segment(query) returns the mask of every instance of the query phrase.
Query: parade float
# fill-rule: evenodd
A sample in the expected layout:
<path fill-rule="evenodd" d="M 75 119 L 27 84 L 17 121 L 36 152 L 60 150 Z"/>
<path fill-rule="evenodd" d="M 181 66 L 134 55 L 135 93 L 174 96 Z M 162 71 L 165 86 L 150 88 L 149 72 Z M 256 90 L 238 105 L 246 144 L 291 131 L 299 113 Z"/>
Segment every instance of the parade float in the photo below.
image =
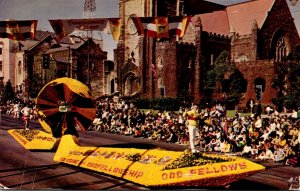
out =
<path fill-rule="evenodd" d="M 217 154 L 199 153 L 193 154 L 187 151 L 169 151 L 158 148 L 154 149 L 121 148 L 107 147 L 79 146 L 77 136 L 78 138 L 77 130 L 86 130 L 91 124 L 95 115 L 96 111 L 94 103 L 92 99 L 90 90 L 83 84 L 76 80 L 68 78 L 60 78 L 48 83 L 40 92 L 37 98 L 37 107 L 39 118 L 39 122 L 46 132 L 35 130 L 37 133 L 33 135 L 31 141 L 27 140 L 29 131 L 21 130 L 11 130 L 10 134 L 16 138 L 23 146 L 28 145 L 32 147 L 41 148 L 43 142 L 49 141 L 51 136 L 53 138 L 52 147 L 58 143 L 59 144 L 54 157 L 54 161 L 84 168 L 103 173 L 124 179 L 149 187 L 182 186 L 190 186 L 213 187 L 225 186 L 239 179 L 247 177 L 266 169 L 260 165 L 240 157 L 230 156 L 226 156 Z M 41 138 L 40 133 L 49 138 Z"/>
<path fill-rule="evenodd" d="M 77 136 L 78 138 L 77 130 L 85 131 L 91 124 L 95 116 L 96 112 L 95 105 L 91 97 L 92 96 L 91 92 L 87 86 L 77 80 L 64 77 L 66 78 L 59 78 L 52 81 L 45 85 L 40 91 L 36 100 L 36 105 L 38 120 L 42 127 L 46 131 L 36 130 L 14 129 L 7 131 L 25 148 L 31 150 L 51 150 L 56 149 L 62 135 L 65 134 L 69 134 L 73 135 L 74 140 L 78 141 Z"/>
<path fill-rule="evenodd" d="M 169 151 L 161 149 L 147 149 L 98 147 L 80 146 L 74 142 L 71 135 L 64 135 L 59 146 L 54 158 L 55 161 L 64 163 L 100 172 L 125 179 L 145 186 L 157 187 L 158 186 L 191 186 L 214 187 L 226 186 L 230 183 L 254 174 L 265 169 L 264 167 L 243 158 L 238 157 L 201 153 L 193 154 L 187 151 Z"/>
<path fill-rule="evenodd" d="M 43 131 L 38 130 L 34 130 L 14 129 L 10 129 L 12 130 L 8 130 L 8 133 L 17 140 L 18 143 L 22 145 L 25 149 L 32 150 L 53 150 L 57 148 L 58 143 L 58 139 L 52 136 L 54 135 L 47 133 Z"/>

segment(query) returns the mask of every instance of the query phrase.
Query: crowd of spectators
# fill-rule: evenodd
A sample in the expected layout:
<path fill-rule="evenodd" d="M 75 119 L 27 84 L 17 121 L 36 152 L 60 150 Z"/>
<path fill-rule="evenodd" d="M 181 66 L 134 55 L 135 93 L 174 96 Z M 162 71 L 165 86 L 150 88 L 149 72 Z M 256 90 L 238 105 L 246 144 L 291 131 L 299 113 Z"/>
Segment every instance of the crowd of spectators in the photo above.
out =
<path fill-rule="evenodd" d="M 37 118 L 37 117 L 34 112 L 36 107 L 34 101 L 25 101 L 21 99 L 14 99 L 12 100 L 8 100 L 6 103 L 6 104 L 1 105 L 0 109 L 0 113 L 2 114 L 11 115 L 15 118 L 17 119 L 21 119 L 25 116 L 24 115 L 23 109 L 26 107 L 31 108 L 32 112 L 30 114 L 30 119 L 32 119 L 36 120 Z"/>
<path fill-rule="evenodd" d="M 224 106 L 219 104 L 202 110 L 198 109 L 199 117 L 195 143 L 198 148 L 206 151 L 228 153 L 264 160 L 271 160 L 278 162 L 289 163 L 289 160 L 299 156 L 300 140 L 300 120 L 298 120 L 298 110 L 294 109 L 291 114 L 283 114 L 268 106 L 265 115 L 254 113 L 247 116 L 243 116 L 237 111 L 233 117 L 228 117 Z M 189 145 L 189 137 L 187 125 L 187 120 L 182 114 L 190 109 L 189 107 L 182 107 L 177 111 L 161 111 L 143 110 L 137 109 L 134 104 L 123 101 L 114 102 L 110 98 L 102 101 L 97 101 L 97 113 L 92 125 L 89 128 L 89 130 L 112 133 L 160 141 L 185 145 Z M 33 101 L 29 102 L 23 102 L 20 100 L 12 100 L 1 106 L 1 114 L 11 115 L 18 119 L 22 119 L 22 109 L 26 105 L 35 110 L 35 105 Z M 34 112 L 30 115 L 30 119 L 36 119 Z"/>
<path fill-rule="evenodd" d="M 229 153 L 264 160 L 272 160 L 276 162 L 289 163 L 289 159 L 299 156 L 300 123 L 297 119 L 297 110 L 293 110 L 292 114 L 283 114 L 273 109 L 266 111 L 266 115 L 257 114 L 255 113 L 248 116 L 242 116 L 237 111 L 234 117 L 227 117 L 225 107 L 219 104 L 202 110 L 198 110 L 200 117 L 199 123 L 196 134 L 196 146 L 206 151 Z M 116 102 L 108 99 L 97 103 L 97 115 L 90 130 L 113 133 L 129 136 L 138 137 L 178 144 L 188 145 L 189 137 L 186 123 L 187 119 L 183 117 L 183 113 L 191 108 L 180 107 L 179 111 L 160 111 L 156 112 L 149 110 L 139 110 L 131 103 L 126 103 L 123 101 Z"/>

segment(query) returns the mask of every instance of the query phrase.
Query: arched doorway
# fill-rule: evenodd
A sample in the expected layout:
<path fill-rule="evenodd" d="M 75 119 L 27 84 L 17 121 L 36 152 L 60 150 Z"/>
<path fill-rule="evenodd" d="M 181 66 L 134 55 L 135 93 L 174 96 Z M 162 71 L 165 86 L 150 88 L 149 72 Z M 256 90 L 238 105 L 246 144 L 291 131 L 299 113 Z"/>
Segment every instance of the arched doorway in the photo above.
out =
<path fill-rule="evenodd" d="M 138 89 L 138 79 L 134 73 L 131 72 L 129 73 L 125 76 L 124 85 L 124 95 L 131 95 L 137 93 Z"/>
<path fill-rule="evenodd" d="M 265 90 L 266 85 L 266 81 L 262 78 L 256 78 L 254 82 L 254 89 L 256 96 L 256 97 L 259 102 L 262 98 L 263 94 Z"/>

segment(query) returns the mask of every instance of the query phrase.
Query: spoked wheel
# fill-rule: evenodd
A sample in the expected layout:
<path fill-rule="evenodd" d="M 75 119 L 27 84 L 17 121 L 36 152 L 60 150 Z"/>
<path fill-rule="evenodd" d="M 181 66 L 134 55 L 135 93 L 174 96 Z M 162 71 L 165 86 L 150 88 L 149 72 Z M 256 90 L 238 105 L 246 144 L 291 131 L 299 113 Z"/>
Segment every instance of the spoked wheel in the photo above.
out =
<path fill-rule="evenodd" d="M 36 100 L 36 106 L 38 113 L 39 119 L 38 119 L 41 125 L 47 132 L 52 133 L 54 137 L 59 138 L 66 134 L 70 134 L 78 137 L 77 130 L 84 131 L 91 125 L 96 114 L 96 107 L 94 102 L 92 98 L 92 94 L 88 87 L 82 83 L 74 79 L 68 78 L 59 78 L 52 81 L 45 85 L 40 91 Z"/>

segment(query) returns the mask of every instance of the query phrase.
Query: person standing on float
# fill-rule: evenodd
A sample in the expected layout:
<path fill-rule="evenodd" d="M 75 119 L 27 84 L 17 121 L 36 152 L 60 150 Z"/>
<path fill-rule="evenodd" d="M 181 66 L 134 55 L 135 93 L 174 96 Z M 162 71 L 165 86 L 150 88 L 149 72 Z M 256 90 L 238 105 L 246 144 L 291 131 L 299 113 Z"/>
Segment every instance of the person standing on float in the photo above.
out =
<path fill-rule="evenodd" d="M 191 110 L 187 111 L 184 112 L 183 117 L 186 117 L 187 119 L 187 124 L 189 132 L 189 138 L 190 148 L 192 153 L 196 153 L 198 151 L 195 148 L 195 137 L 196 131 L 198 124 L 199 115 L 198 111 L 198 107 L 195 105 L 191 107 Z"/>

